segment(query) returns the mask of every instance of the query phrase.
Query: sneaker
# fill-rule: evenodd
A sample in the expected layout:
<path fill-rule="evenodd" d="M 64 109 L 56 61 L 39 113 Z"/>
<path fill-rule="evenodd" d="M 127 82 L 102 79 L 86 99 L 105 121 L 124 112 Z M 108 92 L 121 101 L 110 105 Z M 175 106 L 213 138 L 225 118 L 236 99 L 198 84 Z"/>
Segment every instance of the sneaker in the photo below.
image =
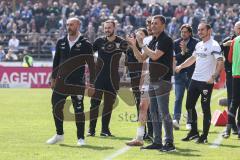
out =
<path fill-rule="evenodd" d="M 85 145 L 85 143 L 84 139 L 80 138 L 79 140 L 78 138 L 77 145 L 77 146 L 81 146 Z"/>
<path fill-rule="evenodd" d="M 175 120 L 173 120 L 173 127 L 175 130 L 179 130 L 180 128 L 180 126 L 179 121 Z"/>
<path fill-rule="evenodd" d="M 207 137 L 203 135 L 201 135 L 196 141 L 196 143 L 200 143 L 199 144 L 201 143 L 204 144 L 208 142 Z"/>
<path fill-rule="evenodd" d="M 87 136 L 88 138 L 89 136 L 94 137 L 95 136 L 95 132 L 92 132 L 88 131 Z"/>
<path fill-rule="evenodd" d="M 191 124 L 188 124 L 187 122 L 186 127 L 187 130 L 191 130 Z"/>
<path fill-rule="evenodd" d="M 228 124 L 225 131 L 222 135 L 222 137 L 227 139 L 228 138 L 230 137 L 231 131 L 231 126 L 229 125 Z"/>
<path fill-rule="evenodd" d="M 143 146 L 143 141 L 142 140 L 134 139 L 128 142 L 126 142 L 126 145 L 131 146 Z"/>
<path fill-rule="evenodd" d="M 161 150 L 159 151 L 168 152 L 176 151 L 176 149 L 173 143 L 169 142 L 165 142 L 167 143 L 161 148 L 163 149 L 159 149 Z"/>
<path fill-rule="evenodd" d="M 100 134 L 100 136 L 107 137 L 114 137 L 109 130 L 107 131 L 102 131 Z"/>
<path fill-rule="evenodd" d="M 162 147 L 162 144 L 151 143 L 153 144 L 143 147 L 139 148 L 142 149 L 151 149 L 149 150 L 154 149 L 158 150 L 162 149 L 163 145 Z"/>
<path fill-rule="evenodd" d="M 46 141 L 46 143 L 50 145 L 58 143 L 63 141 L 64 140 L 64 136 L 63 135 L 59 135 L 57 134 L 55 135 L 51 138 Z"/>
<path fill-rule="evenodd" d="M 190 131 L 185 138 L 182 139 L 182 141 L 189 141 L 194 139 L 199 138 L 199 133 L 197 132 Z"/>

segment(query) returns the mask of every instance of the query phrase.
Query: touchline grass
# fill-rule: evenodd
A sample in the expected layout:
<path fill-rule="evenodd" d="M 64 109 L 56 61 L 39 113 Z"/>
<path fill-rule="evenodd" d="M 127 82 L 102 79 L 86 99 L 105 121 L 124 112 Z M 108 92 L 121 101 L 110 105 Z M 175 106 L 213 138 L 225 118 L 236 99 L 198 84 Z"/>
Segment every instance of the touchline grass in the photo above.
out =
<path fill-rule="evenodd" d="M 117 137 L 109 138 L 100 137 L 101 119 L 99 119 L 95 137 L 86 137 L 85 140 L 87 145 L 83 147 L 77 147 L 76 129 L 74 121 L 64 123 L 65 141 L 60 145 L 46 145 L 45 141 L 56 133 L 51 112 L 51 89 L 0 89 L 0 116 L 1 120 L 0 125 L 0 160 L 85 160 L 101 160 L 110 159 L 123 160 L 127 159 L 134 160 L 139 160 L 143 159 L 148 160 L 165 160 L 169 159 L 186 160 L 208 160 L 212 159 L 221 160 L 239 160 L 240 142 L 233 134 L 228 140 L 222 139 L 220 135 L 224 128 L 211 126 L 207 144 L 195 144 L 193 141 L 189 142 L 182 142 L 181 139 L 188 133 L 185 129 L 185 117 L 181 121 L 181 129 L 178 131 L 174 131 L 174 136 L 177 152 L 165 153 L 157 151 L 141 150 L 137 147 L 126 148 L 125 142 L 135 137 L 137 124 L 136 121 L 136 110 L 135 106 L 130 106 L 126 101 L 130 100 L 132 96 L 129 91 L 121 90 L 120 92 L 122 99 L 120 97 L 117 108 L 113 112 L 110 126 L 111 132 Z M 212 96 L 211 109 L 212 113 L 217 109 L 222 110 L 225 108 L 218 106 L 218 99 L 226 96 L 226 90 L 215 90 Z M 202 130 L 202 109 L 198 101 L 197 109 L 199 114 L 198 125 L 200 130 Z M 172 114 L 173 112 L 174 96 L 174 92 L 171 91 L 170 108 Z M 85 103 L 85 111 L 89 111 L 89 98 L 85 96 L 84 105 Z M 87 121 L 85 131 L 87 133 L 89 121 Z M 183 113 L 185 113 L 185 100 L 184 98 Z M 149 143 L 145 141 L 145 145 Z"/>

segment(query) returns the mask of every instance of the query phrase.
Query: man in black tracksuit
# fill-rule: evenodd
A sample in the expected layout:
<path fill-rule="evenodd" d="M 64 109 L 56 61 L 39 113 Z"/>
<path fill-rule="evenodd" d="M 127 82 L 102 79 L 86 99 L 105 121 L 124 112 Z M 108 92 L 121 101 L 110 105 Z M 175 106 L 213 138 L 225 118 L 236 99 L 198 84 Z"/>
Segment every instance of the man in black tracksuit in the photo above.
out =
<path fill-rule="evenodd" d="M 112 135 L 109 129 L 109 125 L 113 108 L 113 104 L 115 103 L 117 91 L 119 90 L 119 86 L 120 78 L 118 71 L 120 58 L 123 52 L 126 51 L 127 45 L 126 41 L 119 37 L 114 34 L 115 26 L 115 22 L 111 20 L 107 20 L 109 21 L 104 22 L 104 31 L 107 36 L 103 37 L 97 38 L 93 44 L 93 50 L 98 52 L 98 58 L 96 64 L 96 78 L 95 85 L 96 91 L 94 95 L 91 99 L 90 116 L 90 124 L 88 134 L 88 136 L 95 136 L 95 130 L 98 116 L 99 108 L 102 98 L 104 93 L 104 103 L 102 115 L 102 123 L 101 136 L 112 136 Z"/>
<path fill-rule="evenodd" d="M 52 103 L 53 115 L 55 123 L 56 129 L 57 134 L 55 135 L 47 141 L 47 144 L 54 144 L 63 141 L 63 119 L 64 121 L 63 111 L 64 105 L 68 96 L 70 96 L 73 104 L 75 114 L 75 118 L 77 129 L 77 136 L 78 140 L 77 145 L 84 145 L 84 128 L 85 124 L 84 107 L 83 101 L 84 97 L 85 85 L 85 64 L 87 64 L 89 68 L 90 72 L 90 84 L 93 84 L 95 76 L 94 69 L 94 62 L 92 46 L 79 32 L 80 25 L 80 21 L 76 18 L 70 18 L 67 22 L 68 35 L 63 38 L 58 40 L 56 47 L 56 52 L 54 57 L 53 66 L 53 70 L 51 82 L 51 87 L 54 89 L 52 95 Z M 93 95 L 94 89 L 92 88 L 88 90 L 89 96 Z"/>
<path fill-rule="evenodd" d="M 229 40 L 233 40 L 236 36 L 235 34 L 233 35 L 228 37 L 224 39 L 220 46 L 221 46 L 221 48 L 223 52 L 223 54 L 225 58 L 224 67 L 225 65 L 226 79 L 227 94 L 228 110 L 231 104 L 232 96 L 232 65 L 233 64 L 229 63 L 228 59 L 228 55 L 230 47 L 225 45 Z M 233 134 L 237 134 L 237 128 L 236 123 L 232 125 Z"/>
<path fill-rule="evenodd" d="M 225 61 L 224 66 L 225 64 L 226 79 L 227 93 L 228 109 L 228 111 L 232 102 L 232 64 L 228 62 L 228 57 L 231 41 L 232 40 L 237 36 L 240 35 L 240 23 L 236 23 L 234 27 L 234 34 L 230 36 L 225 38 L 221 44 L 222 45 L 220 45 L 223 52 L 224 58 L 225 56 Z M 232 130 L 233 130 L 232 134 L 238 134 L 238 132 L 236 122 L 232 124 Z"/>

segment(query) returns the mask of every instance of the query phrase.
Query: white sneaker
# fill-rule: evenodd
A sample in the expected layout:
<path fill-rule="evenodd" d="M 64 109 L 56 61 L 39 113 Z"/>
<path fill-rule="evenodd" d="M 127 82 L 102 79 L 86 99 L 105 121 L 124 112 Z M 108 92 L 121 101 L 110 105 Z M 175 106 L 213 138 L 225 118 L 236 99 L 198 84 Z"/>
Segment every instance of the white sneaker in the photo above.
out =
<path fill-rule="evenodd" d="M 180 129 L 180 125 L 178 121 L 177 120 L 173 120 L 173 127 L 175 130 L 179 130 Z"/>
<path fill-rule="evenodd" d="M 187 130 L 191 130 L 191 124 L 188 124 L 187 122 L 186 127 Z"/>
<path fill-rule="evenodd" d="M 63 135 L 59 135 L 57 134 L 55 135 L 51 138 L 46 141 L 46 143 L 51 145 L 54 144 L 61 142 L 64 140 L 64 136 Z"/>
<path fill-rule="evenodd" d="M 78 146 L 82 146 L 86 144 L 85 143 L 84 139 L 82 139 L 80 138 L 77 143 Z"/>

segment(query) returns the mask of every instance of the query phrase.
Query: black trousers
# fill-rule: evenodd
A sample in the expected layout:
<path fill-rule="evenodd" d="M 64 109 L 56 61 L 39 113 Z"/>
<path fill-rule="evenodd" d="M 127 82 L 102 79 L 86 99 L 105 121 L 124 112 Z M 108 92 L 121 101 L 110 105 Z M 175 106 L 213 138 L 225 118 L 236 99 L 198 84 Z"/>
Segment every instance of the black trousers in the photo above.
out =
<path fill-rule="evenodd" d="M 90 114 L 90 121 L 89 132 L 94 133 L 95 133 L 96 123 L 97 125 L 97 119 L 99 115 L 99 107 L 101 103 L 102 97 L 104 94 L 104 100 L 102 108 L 101 106 L 102 112 L 102 132 L 106 132 L 109 131 L 109 126 L 112 112 L 114 103 L 115 103 L 116 97 L 116 92 L 112 91 L 106 91 L 98 89 L 97 88 L 94 95 L 91 99 Z"/>
<path fill-rule="evenodd" d="M 211 121 L 211 117 L 210 102 L 212 93 L 213 85 L 214 84 L 207 84 L 206 82 L 202 82 L 194 80 L 191 80 L 189 88 L 187 94 L 186 108 L 187 110 L 191 126 L 192 126 L 192 131 L 198 132 L 197 125 L 197 114 L 195 106 L 200 95 L 201 95 L 201 104 L 203 112 L 203 135 L 206 136 L 208 135 L 209 130 Z"/>
<path fill-rule="evenodd" d="M 229 110 L 228 117 L 228 123 L 232 125 L 236 123 L 235 119 L 237 110 L 238 108 L 238 117 L 237 119 L 239 128 L 240 126 L 240 108 L 239 110 L 240 102 L 240 78 L 233 78 L 232 81 L 233 82 L 232 89 L 232 103 Z"/>
<path fill-rule="evenodd" d="M 229 112 L 232 100 L 232 87 L 233 89 L 232 85 L 233 81 L 232 75 L 232 71 L 230 70 L 226 70 L 226 80 L 227 94 L 228 106 L 228 110 Z M 232 127 L 235 131 L 237 129 L 236 122 L 235 120 L 233 123 L 232 121 Z"/>
<path fill-rule="evenodd" d="M 84 97 L 84 91 L 82 91 L 82 94 L 77 96 L 71 96 L 71 98 L 75 114 L 76 115 L 71 114 L 69 110 L 69 108 L 67 108 L 68 110 L 65 111 L 64 108 L 65 103 L 68 96 L 69 95 L 58 94 L 60 93 L 53 92 L 51 102 L 52 100 L 52 111 L 55 123 L 56 131 L 58 135 L 62 135 L 64 134 L 63 127 L 63 120 L 66 120 L 71 121 L 75 119 L 76 123 L 77 131 L 77 138 L 80 139 L 80 138 L 84 139 L 85 120 L 84 107 L 83 101 Z M 67 115 L 67 117 L 64 117 L 64 115 Z"/>

